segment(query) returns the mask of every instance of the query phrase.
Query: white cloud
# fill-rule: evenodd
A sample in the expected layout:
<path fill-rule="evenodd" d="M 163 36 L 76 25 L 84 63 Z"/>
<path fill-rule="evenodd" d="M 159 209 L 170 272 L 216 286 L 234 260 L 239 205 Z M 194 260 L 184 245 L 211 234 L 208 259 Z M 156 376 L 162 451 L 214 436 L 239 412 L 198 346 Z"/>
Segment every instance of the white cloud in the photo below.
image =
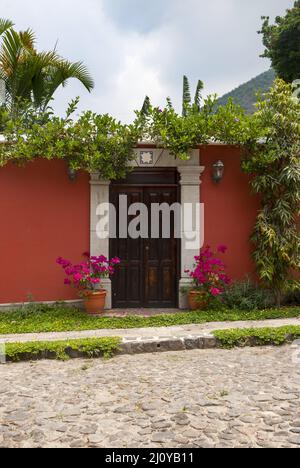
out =
<path fill-rule="evenodd" d="M 166 0 L 42 0 L 2 0 L 1 16 L 13 19 L 19 29 L 31 27 L 36 31 L 40 48 L 51 49 L 59 38 L 58 49 L 61 54 L 71 60 L 83 60 L 88 67 L 96 82 L 95 90 L 89 95 L 79 83 L 70 80 L 69 86 L 56 94 L 55 109 L 62 113 L 70 99 L 80 94 L 81 98 L 80 110 L 89 108 L 100 113 L 108 112 L 123 120 L 131 120 L 134 109 L 140 107 L 147 93 L 156 105 L 162 105 L 169 94 L 180 109 L 182 75 L 187 73 L 193 83 L 199 78 L 205 81 L 207 92 L 216 92 L 220 95 L 268 68 L 269 62 L 258 57 L 263 48 L 257 31 L 261 24 L 260 16 L 264 14 L 272 16 L 279 15 L 292 5 L 293 0 L 253 0 L 249 2 L 238 0 Z"/>

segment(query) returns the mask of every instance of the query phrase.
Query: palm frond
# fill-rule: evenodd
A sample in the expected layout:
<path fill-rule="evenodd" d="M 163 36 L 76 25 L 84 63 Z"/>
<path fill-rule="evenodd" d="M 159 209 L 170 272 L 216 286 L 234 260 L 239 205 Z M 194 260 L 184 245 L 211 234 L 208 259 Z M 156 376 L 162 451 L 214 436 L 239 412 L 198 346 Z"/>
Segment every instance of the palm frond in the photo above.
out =
<path fill-rule="evenodd" d="M 204 84 L 203 81 L 199 80 L 197 86 L 194 101 L 195 107 L 196 105 L 198 109 L 200 112 L 201 107 L 201 103 L 202 97 L 201 92 L 202 92 L 204 88 Z"/>
<path fill-rule="evenodd" d="M 22 50 L 22 45 L 19 34 L 13 30 L 7 30 L 5 36 L 3 37 L 3 41 L 0 55 L 0 59 L 1 67 L 6 74 L 13 71 L 19 60 Z"/>
<path fill-rule="evenodd" d="M 170 97 L 167 97 L 166 102 L 167 100 L 167 105 L 169 109 L 173 109 L 174 108 L 173 105 L 172 101 Z"/>
<path fill-rule="evenodd" d="M 60 86 L 66 86 L 69 79 L 74 78 L 79 80 L 85 87 L 90 93 L 94 86 L 94 82 L 86 67 L 84 66 L 82 62 L 78 62 L 72 63 L 62 59 L 58 60 L 54 60 L 51 66 L 47 70 L 45 77 L 44 95 L 43 102 L 43 107 L 46 108 L 47 107 L 55 92 Z"/>
<path fill-rule="evenodd" d="M 186 75 L 183 78 L 183 113 L 182 111 L 183 116 L 185 116 L 187 107 L 191 104 L 191 98 L 189 81 Z"/>
<path fill-rule="evenodd" d="M 144 116 L 149 114 L 149 110 L 151 105 L 151 102 L 149 96 L 146 96 L 141 110 L 141 114 L 144 115 Z"/>
<path fill-rule="evenodd" d="M 6 19 L 0 18 L 0 35 L 4 34 L 7 30 L 13 27 L 14 25 L 12 21 Z"/>
<path fill-rule="evenodd" d="M 54 87 L 53 76 L 56 70 L 56 65 L 60 59 L 54 50 L 50 52 L 46 52 L 34 54 L 28 61 L 31 61 L 34 72 L 31 79 L 32 92 L 34 104 L 37 108 L 43 106 L 45 101 L 47 101 L 47 105 L 53 96 L 49 96 L 49 94 Z"/>
<path fill-rule="evenodd" d="M 57 70 L 61 77 L 62 82 L 72 78 L 78 79 L 89 92 L 94 88 L 94 82 L 86 66 L 81 62 L 75 62 L 73 63 L 66 60 L 62 60 L 57 63 Z"/>
<path fill-rule="evenodd" d="M 22 44 L 24 48 L 30 51 L 34 51 L 35 48 L 36 38 L 34 31 L 30 29 L 25 30 L 27 31 L 21 31 L 19 34 Z"/>
<path fill-rule="evenodd" d="M 19 67 L 19 83 L 17 91 L 17 95 L 23 99 L 25 95 L 27 100 L 32 93 L 34 100 L 34 102 L 37 107 L 42 104 L 45 93 L 45 84 L 48 74 L 48 69 L 52 67 L 59 59 L 56 53 L 51 51 L 51 52 L 34 53 L 26 55 L 26 59 Z"/>
<path fill-rule="evenodd" d="M 56 51 L 38 53 L 35 47 L 36 39 L 34 30 L 28 29 L 19 33 L 15 31 L 11 22 L 7 20 L 0 20 L 1 47 L 0 54 L 0 79 L 4 80 L 7 94 L 7 101 L 12 111 L 17 111 L 23 106 L 19 103 L 32 102 L 34 106 L 43 111 L 48 105 L 57 89 L 61 86 L 66 86 L 68 79 L 73 78 L 78 79 L 85 87 L 89 92 L 93 89 L 94 83 L 92 78 L 87 69 L 82 62 L 77 62 L 73 63 L 60 57 Z"/>

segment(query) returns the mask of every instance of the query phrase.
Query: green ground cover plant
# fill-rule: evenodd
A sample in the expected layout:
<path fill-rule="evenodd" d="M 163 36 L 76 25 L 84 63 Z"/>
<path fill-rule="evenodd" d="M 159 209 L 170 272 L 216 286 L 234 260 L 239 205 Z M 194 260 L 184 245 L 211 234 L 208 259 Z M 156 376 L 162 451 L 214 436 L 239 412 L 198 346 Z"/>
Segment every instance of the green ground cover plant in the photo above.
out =
<path fill-rule="evenodd" d="M 116 353 L 119 347 L 121 340 L 116 337 L 107 337 L 102 338 L 94 338 L 75 340 L 69 340 L 49 342 L 7 343 L 5 350 L 7 361 L 12 361 L 14 362 L 24 360 L 49 359 L 67 360 L 71 357 L 85 357 L 89 358 L 98 357 L 110 358 Z"/>
<path fill-rule="evenodd" d="M 0 313 L 0 334 L 14 334 L 74 331 L 104 329 L 125 329 L 140 328 L 163 327 L 190 324 L 197 324 L 209 322 L 227 321 L 231 322 L 240 321 L 292 318 L 300 317 L 300 307 L 291 307 L 276 309 L 270 309 L 249 311 L 245 310 L 211 310 L 188 312 L 180 312 L 173 314 L 165 314 L 149 317 L 136 316 L 118 317 L 114 318 L 110 317 L 94 317 L 88 316 L 83 310 L 68 307 L 62 303 L 53 306 L 45 305 L 34 305 L 28 306 L 11 311 Z"/>
<path fill-rule="evenodd" d="M 221 347 L 228 348 L 252 346 L 261 346 L 272 345 L 278 346 L 290 343 L 300 338 L 300 326 L 287 326 L 276 328 L 246 329 L 235 329 L 214 331 L 213 334 L 218 340 Z"/>

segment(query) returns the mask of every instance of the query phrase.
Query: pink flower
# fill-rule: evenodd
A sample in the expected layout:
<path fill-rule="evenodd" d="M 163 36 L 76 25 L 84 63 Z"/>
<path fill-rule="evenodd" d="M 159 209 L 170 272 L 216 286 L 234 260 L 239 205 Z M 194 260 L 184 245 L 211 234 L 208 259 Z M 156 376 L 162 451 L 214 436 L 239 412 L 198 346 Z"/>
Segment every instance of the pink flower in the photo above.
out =
<path fill-rule="evenodd" d="M 69 285 L 81 290 L 81 289 L 94 290 L 96 285 L 101 284 L 101 279 L 113 275 L 114 271 L 114 266 L 121 262 L 119 258 L 115 257 L 110 262 L 104 255 L 90 257 L 90 255 L 87 251 L 84 255 L 87 257 L 87 261 L 74 265 L 69 261 L 59 257 L 56 261 L 63 269 L 65 274 L 71 278 L 64 279 L 64 284 Z"/>
<path fill-rule="evenodd" d="M 220 245 L 218 248 L 218 252 L 224 254 L 227 252 L 228 248 L 228 247 L 224 245 Z"/>
<path fill-rule="evenodd" d="M 60 265 L 64 268 L 66 268 L 72 264 L 67 260 L 66 260 L 61 257 L 59 257 L 58 259 L 57 257 L 56 263 Z"/>
<path fill-rule="evenodd" d="M 92 278 L 91 281 L 93 284 L 98 284 L 102 281 L 98 278 Z"/>
<path fill-rule="evenodd" d="M 121 262 L 120 258 L 116 257 L 112 259 L 110 263 L 113 265 L 117 265 L 121 263 Z"/>
<path fill-rule="evenodd" d="M 211 288 L 210 291 L 212 295 L 212 296 L 217 297 L 220 295 L 221 295 L 221 290 L 217 288 Z"/>
<path fill-rule="evenodd" d="M 65 273 L 69 276 L 73 275 L 75 272 L 74 268 L 70 267 L 66 267 L 68 268 L 65 268 Z"/>
<path fill-rule="evenodd" d="M 91 259 L 93 262 L 102 263 L 106 263 L 108 261 L 106 257 L 102 255 L 101 256 L 95 257 L 91 257 Z"/>
<path fill-rule="evenodd" d="M 76 273 L 73 277 L 74 281 L 76 282 L 80 282 L 83 278 L 83 277 L 80 273 Z"/>

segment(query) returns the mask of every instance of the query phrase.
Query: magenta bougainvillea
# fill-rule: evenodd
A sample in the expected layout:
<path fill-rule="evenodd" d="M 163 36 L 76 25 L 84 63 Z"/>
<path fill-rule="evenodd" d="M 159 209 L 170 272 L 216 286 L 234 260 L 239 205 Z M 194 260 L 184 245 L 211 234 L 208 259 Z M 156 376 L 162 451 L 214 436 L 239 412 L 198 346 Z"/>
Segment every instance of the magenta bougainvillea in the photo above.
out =
<path fill-rule="evenodd" d="M 225 254 L 227 250 L 227 246 L 221 245 L 217 248 L 217 253 L 213 252 L 209 246 L 204 249 L 200 255 L 195 257 L 195 267 L 193 271 L 186 271 L 193 280 L 193 289 L 206 294 L 209 299 L 215 298 L 221 296 L 225 288 L 231 281 L 229 277 L 226 273 L 226 267 L 222 260 L 216 256 L 219 254 Z"/>
<path fill-rule="evenodd" d="M 62 267 L 66 275 L 64 282 L 65 285 L 68 285 L 80 290 L 94 290 L 100 288 L 102 279 L 113 275 L 115 270 L 116 265 L 120 264 L 120 258 L 114 258 L 109 260 L 104 256 L 92 256 L 88 253 L 84 254 L 85 259 L 82 263 L 73 265 L 70 261 L 60 257 L 57 259 L 57 263 Z"/>

